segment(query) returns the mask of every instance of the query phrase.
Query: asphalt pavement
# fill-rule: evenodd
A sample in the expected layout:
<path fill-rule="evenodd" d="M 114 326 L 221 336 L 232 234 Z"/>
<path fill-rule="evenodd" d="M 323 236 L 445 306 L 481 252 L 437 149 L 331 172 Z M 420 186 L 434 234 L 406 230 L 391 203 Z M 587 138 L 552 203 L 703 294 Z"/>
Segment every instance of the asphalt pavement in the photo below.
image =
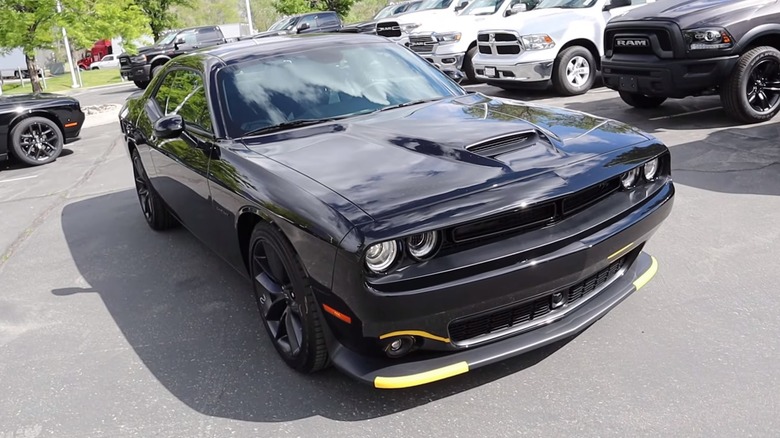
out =
<path fill-rule="evenodd" d="M 381 391 L 357 384 L 333 369 L 307 377 L 285 368 L 262 330 L 248 284 L 185 230 L 157 233 L 145 226 L 134 191 L 130 165 L 114 120 L 88 127 L 57 162 L 36 169 L 0 164 L 0 400 L 0 437 L 54 436 L 59 437 L 374 437 L 661 436 L 708 437 L 777 436 L 780 431 L 780 318 L 780 299 L 773 286 L 780 284 L 780 145 L 780 121 L 740 127 L 726 117 L 715 98 L 686 99 L 649 111 L 631 110 L 610 90 L 596 89 L 583 96 L 559 99 L 548 92 L 504 92 L 488 86 L 469 86 L 476 91 L 598 114 L 636 125 L 659 137 L 671 147 L 677 194 L 674 211 L 646 249 L 659 260 L 660 270 L 652 281 L 579 336 L 518 358 L 426 386 L 400 391 Z M 121 103 L 133 86 L 75 93 L 84 105 Z"/>

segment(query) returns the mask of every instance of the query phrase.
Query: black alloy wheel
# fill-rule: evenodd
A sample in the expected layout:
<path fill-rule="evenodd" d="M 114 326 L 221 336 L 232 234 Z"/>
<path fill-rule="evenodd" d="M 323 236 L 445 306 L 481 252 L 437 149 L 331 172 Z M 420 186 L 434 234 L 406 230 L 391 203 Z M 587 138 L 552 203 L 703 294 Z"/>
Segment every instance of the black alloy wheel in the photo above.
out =
<path fill-rule="evenodd" d="M 63 135 L 59 127 L 51 120 L 41 117 L 31 117 L 20 122 L 13 128 L 11 136 L 12 140 L 12 146 L 15 157 L 26 164 L 35 166 L 49 163 L 57 159 L 62 151 L 64 140 Z"/>
<path fill-rule="evenodd" d="M 131 154 L 132 162 L 136 191 L 142 211 L 148 225 L 154 230 L 161 231 L 176 226 L 177 222 L 160 198 L 154 191 L 150 183 L 137 149 L 132 149 Z"/>
<path fill-rule="evenodd" d="M 772 119 L 780 110 L 780 51 L 772 47 L 761 46 L 750 50 L 742 55 L 730 76 L 721 87 L 721 98 L 725 111 L 730 115 L 743 122 L 750 123 L 757 123 Z"/>
<path fill-rule="evenodd" d="M 310 284 L 290 244 L 268 223 L 258 223 L 252 235 L 249 257 L 249 262 L 257 304 L 265 327 L 275 348 L 283 360 L 291 367 L 302 372 L 313 372 L 328 366 L 328 357 L 318 309 Z"/>

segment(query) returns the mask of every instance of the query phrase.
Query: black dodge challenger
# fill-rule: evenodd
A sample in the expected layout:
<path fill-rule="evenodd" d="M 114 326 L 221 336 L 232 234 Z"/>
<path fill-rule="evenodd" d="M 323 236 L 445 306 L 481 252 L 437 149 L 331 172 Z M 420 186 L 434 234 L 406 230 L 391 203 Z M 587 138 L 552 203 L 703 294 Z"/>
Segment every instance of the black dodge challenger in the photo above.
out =
<path fill-rule="evenodd" d="M 61 154 L 64 144 L 78 137 L 85 118 L 78 100 L 71 97 L 44 93 L 40 94 L 0 96 L 0 162 L 8 159 L 11 153 L 16 159 L 28 165 L 42 165 L 55 160 Z"/>
<path fill-rule="evenodd" d="M 271 38 L 233 43 L 175 59 L 146 91 L 130 98 L 120 113 L 143 215 L 155 231 L 182 224 L 251 280 L 263 323 L 281 358 L 297 371 L 311 372 L 332 364 L 351 376 L 380 388 L 403 388 L 447 378 L 577 334 L 648 282 L 656 272 L 657 262 L 642 249 L 670 212 L 674 195 L 668 149 L 658 140 L 621 123 L 575 112 L 503 100 L 465 91 L 448 76 L 405 48 L 376 36 L 336 34 Z"/>

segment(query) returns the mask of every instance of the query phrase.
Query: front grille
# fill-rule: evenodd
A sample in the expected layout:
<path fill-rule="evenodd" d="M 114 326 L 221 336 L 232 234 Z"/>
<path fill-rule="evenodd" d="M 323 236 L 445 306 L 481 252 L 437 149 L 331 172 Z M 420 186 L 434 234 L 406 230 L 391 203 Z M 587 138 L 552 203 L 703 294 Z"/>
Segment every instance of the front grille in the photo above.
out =
<path fill-rule="evenodd" d="M 477 243 L 485 243 L 500 236 L 504 237 L 508 234 L 529 231 L 547 226 L 594 205 L 620 189 L 620 183 L 619 178 L 613 178 L 569 195 L 558 199 L 528 206 L 511 212 L 485 218 L 478 221 L 456 226 L 448 230 L 446 235 L 451 245 L 461 244 L 466 242 Z"/>
<path fill-rule="evenodd" d="M 399 23 L 394 21 L 390 21 L 386 22 L 382 22 L 377 24 L 376 29 L 376 34 L 380 36 L 392 38 L 399 37 L 402 35 L 401 29 Z"/>
<path fill-rule="evenodd" d="M 424 54 L 429 54 L 433 52 L 438 41 L 432 36 L 410 36 L 409 48 L 413 51 L 417 53 Z"/>
<path fill-rule="evenodd" d="M 552 309 L 552 294 L 538 299 L 501 308 L 482 314 L 454 321 L 449 324 L 449 335 L 453 342 L 457 343 L 488 335 L 500 335 L 500 333 L 514 328 L 521 329 L 521 325 L 537 320 L 547 315 L 563 311 L 569 306 L 587 297 L 600 287 L 607 284 L 619 275 L 628 257 L 627 255 L 602 270 L 581 282 L 559 292 L 564 294 L 564 301 L 567 305 Z"/>
<path fill-rule="evenodd" d="M 640 28 L 632 27 L 627 29 L 614 28 L 608 29 L 605 33 L 605 50 L 616 53 L 633 54 L 654 54 L 656 50 L 667 52 L 673 51 L 672 43 L 672 39 L 668 29 L 664 28 Z M 618 42 L 621 41 L 647 41 L 648 45 L 622 45 Z"/>
<path fill-rule="evenodd" d="M 478 51 L 482 54 L 507 55 L 515 55 L 521 53 L 522 47 L 517 35 L 513 33 L 494 31 L 486 31 L 478 34 Z"/>

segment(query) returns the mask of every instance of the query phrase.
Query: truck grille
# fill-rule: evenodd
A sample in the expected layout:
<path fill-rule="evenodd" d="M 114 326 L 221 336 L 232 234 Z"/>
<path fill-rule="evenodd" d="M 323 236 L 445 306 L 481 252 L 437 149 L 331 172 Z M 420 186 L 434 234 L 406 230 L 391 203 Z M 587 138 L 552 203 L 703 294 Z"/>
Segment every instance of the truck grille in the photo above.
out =
<path fill-rule="evenodd" d="M 129 64 L 131 64 L 129 56 L 120 56 L 119 58 L 119 62 L 121 66 L 131 65 Z"/>
<path fill-rule="evenodd" d="M 585 298 L 589 297 L 596 290 L 609 283 L 619 275 L 629 256 L 625 256 L 590 277 L 564 290 L 557 292 L 563 294 L 563 301 L 567 305 L 553 309 L 553 294 L 538 299 L 501 308 L 482 314 L 454 321 L 449 324 L 449 334 L 452 341 L 456 343 L 472 340 L 488 335 L 500 335 L 511 330 L 522 331 L 524 325 L 531 326 L 533 321 L 538 320 L 546 315 L 557 313 Z"/>
<path fill-rule="evenodd" d="M 515 55 L 521 53 L 522 49 L 521 43 L 518 36 L 512 32 L 490 31 L 485 31 L 478 34 L 478 50 L 480 54 L 495 55 Z"/>
<path fill-rule="evenodd" d="M 604 46 L 607 57 L 617 54 L 655 55 L 661 58 L 674 58 L 675 46 L 681 44 L 682 37 L 678 29 L 668 23 L 660 23 L 656 25 L 649 25 L 645 23 L 621 23 L 609 26 L 604 32 Z M 679 47 L 678 51 L 683 48 Z"/>
<path fill-rule="evenodd" d="M 409 47 L 412 51 L 422 54 L 429 54 L 433 52 L 437 44 L 437 40 L 431 35 L 426 35 L 424 36 L 410 36 Z"/>
<path fill-rule="evenodd" d="M 394 21 L 379 22 L 376 27 L 376 31 L 377 35 L 390 38 L 396 38 L 402 35 L 401 29 L 399 23 Z"/>

